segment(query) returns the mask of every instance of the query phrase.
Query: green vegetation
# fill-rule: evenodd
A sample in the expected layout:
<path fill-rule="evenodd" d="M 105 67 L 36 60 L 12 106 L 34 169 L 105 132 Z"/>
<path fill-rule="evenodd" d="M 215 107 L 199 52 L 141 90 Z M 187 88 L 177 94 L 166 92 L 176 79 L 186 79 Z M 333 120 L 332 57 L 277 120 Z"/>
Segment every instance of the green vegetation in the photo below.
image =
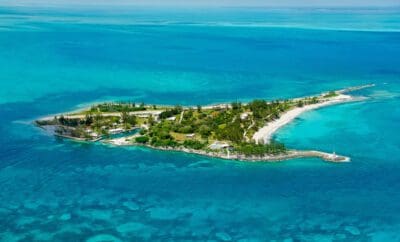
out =
<path fill-rule="evenodd" d="M 124 128 L 128 130 L 137 124 L 137 117 L 135 115 L 131 115 L 126 111 L 122 111 L 121 116 L 121 121 L 124 126 Z"/>
<path fill-rule="evenodd" d="M 203 143 L 199 141 L 195 140 L 185 140 L 183 143 L 183 145 L 184 147 L 193 149 L 198 150 L 202 149 L 206 147 L 207 143 Z"/>
<path fill-rule="evenodd" d="M 122 111 L 128 112 L 139 111 L 143 111 L 147 109 L 144 104 L 145 103 L 142 103 L 138 105 L 132 102 L 121 102 L 119 103 L 104 103 L 95 105 L 91 107 L 90 111 L 95 112 L 124 112 Z"/>
<path fill-rule="evenodd" d="M 177 106 L 172 109 L 167 110 L 161 113 L 159 117 L 161 118 L 159 119 L 165 119 L 181 113 L 183 109 L 181 108 L 183 107 Z"/>
<path fill-rule="evenodd" d="M 339 95 L 334 91 L 331 91 L 329 92 L 322 97 L 327 98 L 329 98 L 334 97 Z"/>
<path fill-rule="evenodd" d="M 80 126 L 74 129 L 71 129 L 71 131 L 70 135 L 74 137 L 82 138 L 86 138 L 89 139 L 90 137 L 87 133 L 83 128 L 83 127 Z"/>
<path fill-rule="evenodd" d="M 123 130 L 129 130 L 135 126 L 138 122 L 138 118 L 134 115 L 130 115 L 128 112 L 124 111 L 120 113 L 116 116 L 106 116 L 100 112 L 96 112 L 88 111 L 82 119 L 81 115 L 77 117 L 63 116 L 65 115 L 56 116 L 52 119 L 48 120 L 39 120 L 35 123 L 40 126 L 47 126 L 49 125 L 57 127 L 54 132 L 58 135 L 69 137 L 89 140 L 93 140 L 97 139 L 101 137 L 109 137 L 110 131 L 115 130 Z"/>
<path fill-rule="evenodd" d="M 286 148 L 285 148 L 284 144 L 276 142 L 272 142 L 268 144 L 262 144 L 246 143 L 242 143 L 236 147 L 235 148 L 238 152 L 247 156 L 257 155 L 272 154 L 278 154 L 286 152 Z"/>
<path fill-rule="evenodd" d="M 136 137 L 135 140 L 137 143 L 145 144 L 149 142 L 149 140 L 150 140 L 148 136 L 138 136 L 140 137 Z"/>
<path fill-rule="evenodd" d="M 228 107 L 217 107 L 210 109 L 205 109 L 198 105 L 195 109 L 184 109 L 179 106 L 169 109 L 161 113 L 159 117 L 159 121 L 151 124 L 148 129 L 148 135 L 150 139 L 150 144 L 154 146 L 175 147 L 184 147 L 197 150 L 206 149 L 215 141 L 225 142 L 230 145 L 231 151 L 247 155 L 277 154 L 286 151 L 284 144 L 274 143 L 263 145 L 259 145 L 249 142 L 256 131 L 266 123 L 279 117 L 281 113 L 293 108 L 296 105 L 290 101 L 279 101 L 269 102 L 262 100 L 255 100 L 246 105 L 239 102 L 234 102 Z M 175 116 L 175 119 L 166 119 Z M 312 99 L 306 101 L 308 104 Z"/>

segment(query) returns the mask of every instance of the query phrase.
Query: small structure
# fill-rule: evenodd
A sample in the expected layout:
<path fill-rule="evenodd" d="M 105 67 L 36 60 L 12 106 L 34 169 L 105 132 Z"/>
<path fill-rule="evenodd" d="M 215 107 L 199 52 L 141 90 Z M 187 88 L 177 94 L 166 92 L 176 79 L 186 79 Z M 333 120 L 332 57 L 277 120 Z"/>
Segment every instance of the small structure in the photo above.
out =
<path fill-rule="evenodd" d="M 188 138 L 192 139 L 196 136 L 195 135 L 194 133 L 190 134 L 186 134 L 186 138 Z"/>
<path fill-rule="evenodd" d="M 98 138 L 100 136 L 95 132 L 91 132 L 89 133 L 90 137 L 94 138 Z"/>
<path fill-rule="evenodd" d="M 137 112 L 132 112 L 129 114 L 134 115 L 141 118 L 147 118 L 151 116 L 155 119 L 158 119 L 158 116 L 163 112 L 161 111 L 135 111 Z"/>
<path fill-rule="evenodd" d="M 111 134 L 117 134 L 122 132 L 125 130 L 122 128 L 117 128 L 113 129 L 110 129 L 109 132 Z"/>
<path fill-rule="evenodd" d="M 247 112 L 243 113 L 240 114 L 240 119 L 243 120 L 247 119 L 249 115 L 249 113 Z"/>
<path fill-rule="evenodd" d="M 227 104 L 217 104 L 219 105 L 215 105 L 214 108 L 218 110 L 218 109 L 223 110 L 230 108 L 229 107 L 229 105 Z"/>
<path fill-rule="evenodd" d="M 171 121 L 175 121 L 176 120 L 176 116 L 174 116 L 166 118 L 166 120 Z"/>
<path fill-rule="evenodd" d="M 213 150 L 219 150 L 228 148 L 232 147 L 227 143 L 218 141 L 216 141 L 208 147 Z"/>
<path fill-rule="evenodd" d="M 332 160 L 336 160 L 338 157 L 338 155 L 336 155 L 336 152 L 332 152 L 334 153 L 329 153 L 325 156 L 329 159 Z"/>

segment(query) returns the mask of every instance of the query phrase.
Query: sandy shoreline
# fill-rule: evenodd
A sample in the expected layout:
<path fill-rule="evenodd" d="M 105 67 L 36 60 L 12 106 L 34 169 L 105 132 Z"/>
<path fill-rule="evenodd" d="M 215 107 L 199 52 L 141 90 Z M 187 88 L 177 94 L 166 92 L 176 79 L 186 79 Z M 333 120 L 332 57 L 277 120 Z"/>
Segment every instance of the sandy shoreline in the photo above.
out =
<path fill-rule="evenodd" d="M 338 96 L 330 98 L 320 103 L 314 104 L 306 105 L 302 107 L 296 107 L 281 115 L 281 117 L 273 121 L 268 123 L 263 127 L 256 132 L 253 136 L 253 140 L 257 143 L 269 143 L 273 135 L 277 130 L 286 125 L 292 121 L 303 113 L 308 111 L 313 110 L 327 106 L 342 103 L 356 101 L 360 100 L 349 95 L 339 94 Z"/>

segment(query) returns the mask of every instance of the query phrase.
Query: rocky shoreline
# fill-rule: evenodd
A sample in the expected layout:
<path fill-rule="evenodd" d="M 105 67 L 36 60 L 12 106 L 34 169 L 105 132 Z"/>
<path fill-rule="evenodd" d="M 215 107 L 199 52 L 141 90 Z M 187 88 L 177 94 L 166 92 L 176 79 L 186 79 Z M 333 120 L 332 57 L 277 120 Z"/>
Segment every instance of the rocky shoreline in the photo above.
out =
<path fill-rule="evenodd" d="M 198 155 L 228 160 L 233 160 L 251 162 L 278 162 L 291 159 L 302 158 L 319 158 L 325 161 L 337 163 L 350 162 L 350 157 L 338 155 L 334 153 L 329 153 L 320 151 L 310 150 L 289 150 L 285 153 L 273 155 L 255 156 L 247 156 L 240 154 L 224 152 L 221 152 L 191 149 L 183 147 L 158 147 L 146 144 L 130 143 L 120 144 L 116 144 L 109 140 L 105 140 L 101 142 L 108 144 L 118 146 L 135 146 L 148 148 L 157 150 L 166 151 L 172 151 Z"/>

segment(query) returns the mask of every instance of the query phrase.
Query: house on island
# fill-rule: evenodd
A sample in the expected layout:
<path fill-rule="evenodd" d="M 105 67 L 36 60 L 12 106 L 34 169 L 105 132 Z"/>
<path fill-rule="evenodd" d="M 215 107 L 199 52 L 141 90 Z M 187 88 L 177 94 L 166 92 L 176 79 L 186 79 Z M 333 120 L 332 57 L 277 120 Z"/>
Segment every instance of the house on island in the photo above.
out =
<path fill-rule="evenodd" d="M 151 110 L 147 111 L 138 111 L 132 112 L 129 114 L 134 115 L 140 118 L 146 118 L 150 117 L 150 116 L 154 118 L 155 121 L 159 120 L 159 116 L 162 112 L 163 111 L 155 110 Z"/>
<path fill-rule="evenodd" d="M 123 128 L 117 128 L 113 129 L 110 129 L 109 132 L 111 134 L 116 134 L 121 133 L 125 131 Z"/>
<path fill-rule="evenodd" d="M 229 109 L 229 105 L 227 104 L 217 104 L 219 105 L 214 105 L 214 109 L 219 110 L 224 110 Z"/>
<path fill-rule="evenodd" d="M 240 114 L 240 118 L 241 120 L 245 120 L 249 117 L 250 113 L 249 112 L 245 112 Z"/>
<path fill-rule="evenodd" d="M 167 121 L 175 121 L 176 120 L 176 116 L 174 116 L 166 118 Z"/>
<path fill-rule="evenodd" d="M 209 148 L 213 150 L 215 150 L 228 149 L 232 147 L 232 146 L 225 142 L 216 141 L 210 145 Z"/>
<path fill-rule="evenodd" d="M 99 136 L 96 132 L 92 132 L 88 134 L 90 135 L 90 137 L 94 138 L 98 138 Z"/>
<path fill-rule="evenodd" d="M 195 134 L 193 133 L 189 134 L 184 135 L 187 136 L 185 137 L 191 139 L 195 138 Z"/>
<path fill-rule="evenodd" d="M 100 135 L 91 129 L 89 128 L 85 130 L 88 135 L 93 138 L 98 138 L 99 136 Z"/>

